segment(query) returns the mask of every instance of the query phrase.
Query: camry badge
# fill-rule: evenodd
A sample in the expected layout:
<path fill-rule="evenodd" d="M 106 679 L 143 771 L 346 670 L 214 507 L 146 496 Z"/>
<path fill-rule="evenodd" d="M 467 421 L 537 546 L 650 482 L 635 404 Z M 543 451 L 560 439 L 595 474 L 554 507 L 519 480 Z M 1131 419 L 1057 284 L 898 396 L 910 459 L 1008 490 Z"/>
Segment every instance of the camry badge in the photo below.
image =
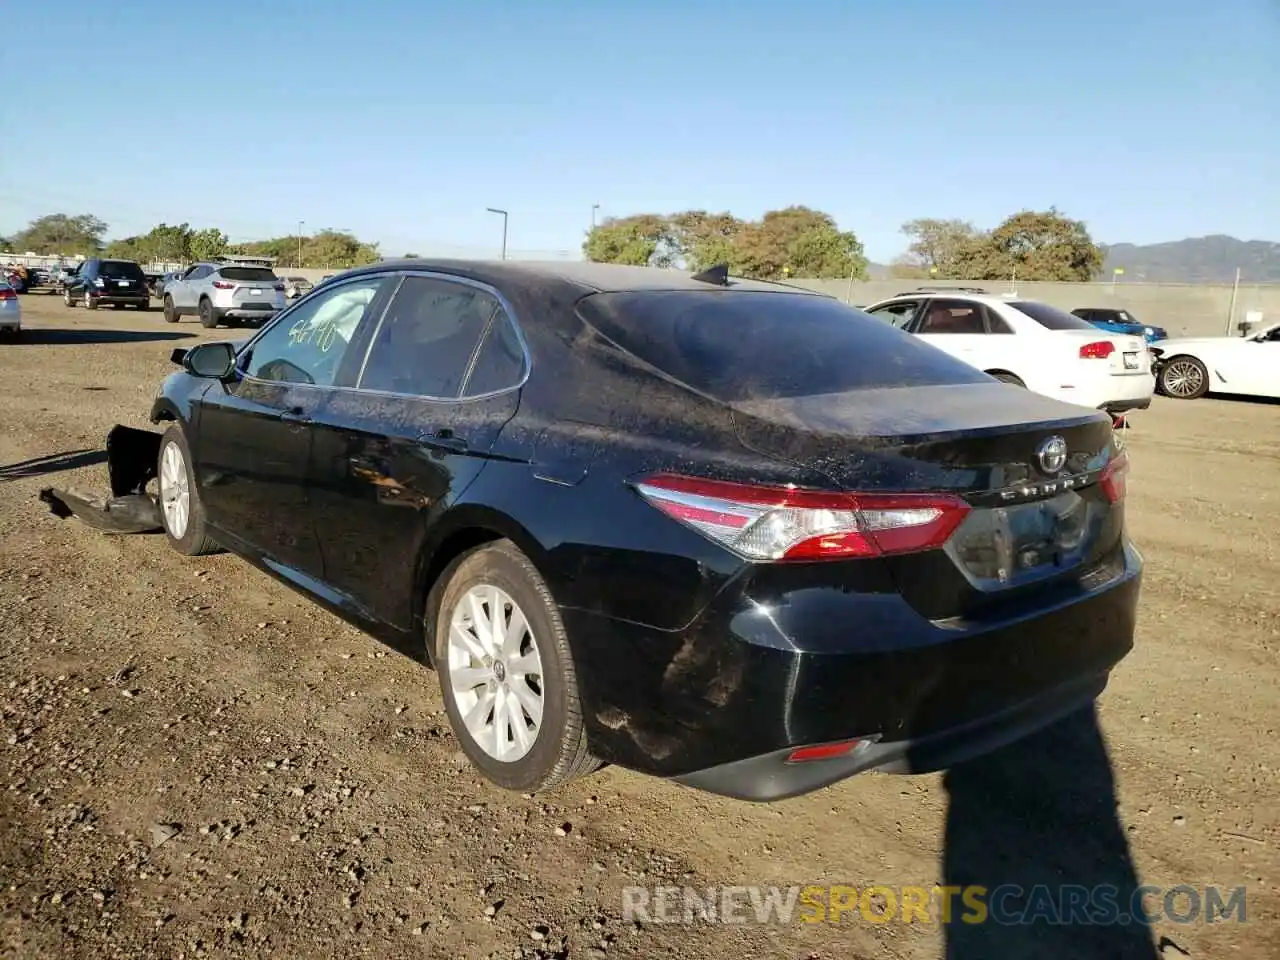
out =
<path fill-rule="evenodd" d="M 1036 451 L 1037 462 L 1041 471 L 1048 475 L 1056 474 L 1064 468 L 1067 460 L 1068 449 L 1066 441 L 1060 436 L 1053 436 L 1041 442 Z"/>

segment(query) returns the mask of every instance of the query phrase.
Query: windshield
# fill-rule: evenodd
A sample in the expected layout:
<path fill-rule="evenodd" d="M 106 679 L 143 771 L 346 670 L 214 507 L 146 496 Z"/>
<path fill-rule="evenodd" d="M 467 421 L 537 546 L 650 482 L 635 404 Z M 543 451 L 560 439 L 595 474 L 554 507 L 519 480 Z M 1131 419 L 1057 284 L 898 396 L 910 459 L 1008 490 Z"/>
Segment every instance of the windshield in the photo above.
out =
<path fill-rule="evenodd" d="M 818 395 L 866 389 L 982 382 L 983 374 L 913 336 L 828 297 L 748 291 L 644 292 L 594 294 L 581 301 L 579 311 L 585 320 L 628 353 L 697 391 L 724 402 Z"/>
<path fill-rule="evenodd" d="M 274 282 L 278 279 L 272 270 L 259 267 L 225 267 L 220 269 L 219 274 L 224 279 L 236 281 L 259 282 Z"/>
<path fill-rule="evenodd" d="M 136 262 L 118 261 L 102 261 L 99 268 L 99 275 L 104 278 L 115 279 L 132 279 L 141 280 L 145 279 L 142 269 Z"/>
<path fill-rule="evenodd" d="M 1052 306 L 1034 301 L 1008 301 L 1007 305 L 1026 315 L 1047 329 L 1059 331 L 1064 330 L 1095 330 L 1092 324 L 1078 317 Z"/>

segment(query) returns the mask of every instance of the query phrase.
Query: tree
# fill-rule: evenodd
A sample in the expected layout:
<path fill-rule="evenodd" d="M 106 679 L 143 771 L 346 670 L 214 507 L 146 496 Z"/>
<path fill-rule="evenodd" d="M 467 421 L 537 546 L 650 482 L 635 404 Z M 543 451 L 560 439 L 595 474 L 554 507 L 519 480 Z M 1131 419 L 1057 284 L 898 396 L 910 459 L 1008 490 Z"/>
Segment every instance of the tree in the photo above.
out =
<path fill-rule="evenodd" d="M 218 229 L 212 227 L 190 233 L 187 248 L 191 259 L 203 261 L 211 260 L 226 253 L 228 248 L 228 237 Z"/>
<path fill-rule="evenodd" d="M 162 223 L 152 228 L 146 238 L 147 259 L 164 262 L 185 262 L 192 259 L 192 242 L 193 232 L 187 223 L 175 226 Z"/>
<path fill-rule="evenodd" d="M 667 219 L 667 238 L 675 256 L 687 270 L 700 271 L 719 264 L 726 264 L 736 272 L 740 265 L 736 243 L 744 226 L 744 222 L 727 212 L 713 214 L 699 210 L 677 213 Z"/>
<path fill-rule="evenodd" d="M 12 250 L 12 241 L 6 237 L 0 236 L 0 251 L 3 251 L 7 252 Z"/>
<path fill-rule="evenodd" d="M 73 216 L 65 214 L 50 214 L 36 219 L 12 239 L 12 246 L 19 252 L 31 251 L 38 254 L 71 255 L 79 254 L 87 256 L 97 253 L 102 249 L 107 224 L 93 215 L 85 214 Z"/>
<path fill-rule="evenodd" d="M 667 266 L 672 258 L 670 226 L 666 218 L 652 214 L 642 214 L 624 218 L 607 218 L 589 232 L 583 245 L 584 254 L 588 261 L 645 266 Z"/>
<path fill-rule="evenodd" d="M 991 233 L 990 242 L 1000 266 L 1009 268 L 1005 275 L 1028 279 L 1059 281 L 1087 281 L 1095 278 L 1101 270 L 1104 256 L 1102 250 L 1093 242 L 1083 221 L 1070 219 L 1054 208 L 1041 212 L 1024 210 L 1010 216 Z"/>
<path fill-rule="evenodd" d="M 866 261 L 862 247 L 853 233 L 840 231 L 831 215 L 802 206 L 794 206 L 766 212 L 761 220 L 746 224 L 737 239 L 742 271 L 746 276 L 768 279 L 787 277 L 834 278 L 843 277 L 866 278 Z"/>
<path fill-rule="evenodd" d="M 906 222 L 900 230 L 911 239 L 903 266 L 912 266 L 921 269 L 924 275 L 942 278 L 964 278 L 960 267 L 972 253 L 972 245 L 984 238 L 970 222 L 956 219 L 942 219 L 922 218 Z"/>

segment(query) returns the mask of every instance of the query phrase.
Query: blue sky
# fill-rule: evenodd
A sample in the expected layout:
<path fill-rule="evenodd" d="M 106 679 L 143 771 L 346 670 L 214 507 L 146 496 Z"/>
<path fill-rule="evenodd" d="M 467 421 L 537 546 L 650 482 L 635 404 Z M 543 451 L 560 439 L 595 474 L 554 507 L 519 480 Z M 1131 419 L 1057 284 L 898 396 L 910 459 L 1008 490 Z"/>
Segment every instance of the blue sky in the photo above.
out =
<path fill-rule="evenodd" d="M 154 0 L 65 0 L 8 21 L 0 66 L 0 233 L 12 233 L 43 212 L 96 213 L 121 237 L 162 221 L 220 226 L 237 240 L 334 226 L 380 242 L 385 252 L 496 254 L 502 225 L 486 206 L 510 210 L 509 247 L 520 252 L 577 249 L 598 202 L 602 215 L 703 208 L 754 218 L 767 209 L 801 202 L 828 211 L 863 240 L 870 257 L 886 261 L 904 247 L 899 225 L 917 216 L 961 217 L 989 227 L 1016 209 L 1054 206 L 1087 222 L 1096 240 L 1150 242 L 1214 233 L 1280 241 L 1280 0 L 1075 0 L 1070 4 L 976 0 L 798 0 L 792 3 L 631 2 L 370 0 L 362 4 L 324 0 L 184 5 Z"/>

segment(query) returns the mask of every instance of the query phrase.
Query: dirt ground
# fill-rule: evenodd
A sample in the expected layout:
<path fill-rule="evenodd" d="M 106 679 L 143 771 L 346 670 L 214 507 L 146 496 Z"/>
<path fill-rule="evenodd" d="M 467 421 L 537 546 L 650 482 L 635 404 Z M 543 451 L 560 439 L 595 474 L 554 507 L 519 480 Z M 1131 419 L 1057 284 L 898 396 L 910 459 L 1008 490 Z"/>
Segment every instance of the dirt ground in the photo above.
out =
<path fill-rule="evenodd" d="M 156 312 L 66 310 L 56 297 L 24 296 L 25 341 L 0 344 L 0 956 L 15 957 L 686 957 L 1242 957 L 1280 957 L 1280 405 L 1213 399 L 1187 403 L 1161 400 L 1134 419 L 1128 522 L 1147 563 L 1137 647 L 1117 671 L 1097 710 L 941 777 L 862 776 L 807 797 L 768 806 L 742 804 L 609 768 L 546 798 L 519 797 L 486 785 L 465 765 L 448 729 L 435 678 L 230 555 L 184 560 L 155 535 L 111 538 L 51 516 L 36 496 L 43 485 L 106 489 L 101 443 L 114 422 L 141 426 L 173 347 L 212 337 L 193 322 L 167 326 Z M 1125 897 L 1138 884 L 1246 887 L 1247 921 L 1077 926 L 870 922 L 854 913 L 838 924 L 624 924 L 620 889 L 628 885 L 934 884 L 1114 884 Z"/>

